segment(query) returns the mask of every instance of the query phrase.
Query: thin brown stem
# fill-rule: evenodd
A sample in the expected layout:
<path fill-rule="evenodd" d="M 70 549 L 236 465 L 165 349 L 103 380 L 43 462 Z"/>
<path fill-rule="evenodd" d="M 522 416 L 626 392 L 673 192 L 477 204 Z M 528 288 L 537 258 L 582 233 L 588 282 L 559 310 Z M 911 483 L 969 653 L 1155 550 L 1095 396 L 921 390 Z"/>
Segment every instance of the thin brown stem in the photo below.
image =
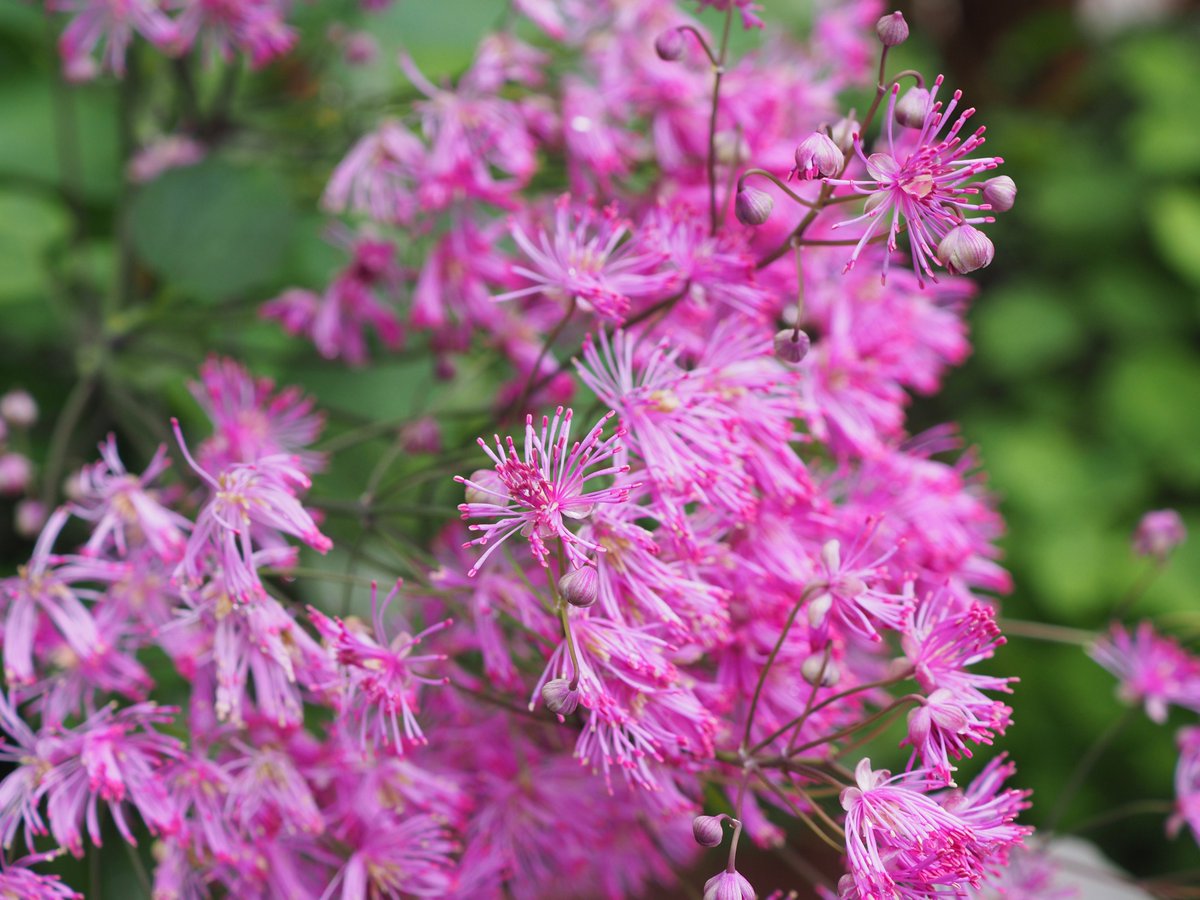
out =
<path fill-rule="evenodd" d="M 708 136 L 707 171 L 709 187 L 710 215 L 710 232 L 715 235 L 719 226 L 717 199 L 716 154 L 716 135 L 721 83 L 724 73 L 733 14 L 733 4 L 729 4 L 726 10 L 719 52 L 713 63 L 713 72 L 714 76 Z"/>

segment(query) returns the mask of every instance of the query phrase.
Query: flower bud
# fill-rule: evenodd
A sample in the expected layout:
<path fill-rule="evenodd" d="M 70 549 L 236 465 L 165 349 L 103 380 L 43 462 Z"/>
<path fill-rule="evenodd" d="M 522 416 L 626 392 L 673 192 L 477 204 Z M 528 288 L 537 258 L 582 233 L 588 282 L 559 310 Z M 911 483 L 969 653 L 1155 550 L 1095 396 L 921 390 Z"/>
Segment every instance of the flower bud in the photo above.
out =
<path fill-rule="evenodd" d="M 803 361 L 809 351 L 811 343 L 809 336 L 802 330 L 794 328 L 785 328 L 776 334 L 774 340 L 774 348 L 776 357 L 787 364 L 796 365 Z"/>
<path fill-rule="evenodd" d="M 845 162 L 844 153 L 830 137 L 822 132 L 813 132 L 798 145 L 795 152 L 795 160 L 798 173 L 804 180 L 811 180 L 817 177 L 830 177 L 839 173 Z"/>
<path fill-rule="evenodd" d="M 721 844 L 723 840 L 723 830 L 721 818 L 715 816 L 699 815 L 693 818 L 692 826 L 694 838 L 699 845 L 706 847 L 715 847 Z"/>
<path fill-rule="evenodd" d="M 834 124 L 831 129 L 831 139 L 843 153 L 848 153 L 852 149 L 855 135 L 859 134 L 862 127 L 852 113 Z"/>
<path fill-rule="evenodd" d="M 891 14 L 881 17 L 876 24 L 876 32 L 882 44 L 886 47 L 896 46 L 904 42 L 909 37 L 909 28 L 901 12 L 896 11 Z"/>
<path fill-rule="evenodd" d="M 582 566 L 571 571 L 562 576 L 558 582 L 558 588 L 563 597 L 572 605 L 583 608 L 590 607 L 597 601 L 597 574 L 596 569 L 590 566 Z"/>
<path fill-rule="evenodd" d="M 920 128 L 923 124 L 929 111 L 931 98 L 929 91 L 921 87 L 914 86 L 898 98 L 894 110 L 894 116 L 897 123 L 905 127 Z"/>
<path fill-rule="evenodd" d="M 988 179 L 982 183 L 982 195 L 985 202 L 989 204 L 993 211 L 1002 212 L 1010 210 L 1014 204 L 1017 189 L 1014 180 L 1008 176 L 1002 175 Z"/>
<path fill-rule="evenodd" d="M 507 491 L 497 473 L 492 469 L 481 469 L 472 473 L 465 485 L 465 502 L 470 503 L 494 503 L 503 502 L 508 495 Z"/>
<path fill-rule="evenodd" d="M 16 505 L 14 517 L 15 530 L 20 536 L 31 540 L 37 537 L 46 521 L 47 517 L 46 508 L 40 501 L 27 498 L 22 500 Z"/>
<path fill-rule="evenodd" d="M 28 428 L 36 423 L 38 416 L 38 407 L 32 396 L 25 390 L 17 389 L 8 392 L 0 398 L 0 415 L 12 426 L 23 429 Z"/>
<path fill-rule="evenodd" d="M 1165 560 L 1174 549 L 1186 539 L 1186 529 L 1180 515 L 1173 509 L 1164 509 L 1147 512 L 1140 521 L 1133 537 L 1133 548 L 1136 555 L 1152 557 L 1160 561 Z"/>
<path fill-rule="evenodd" d="M 571 687 L 567 679 L 563 678 L 555 678 L 546 682 L 541 689 L 541 694 L 543 701 L 548 709 L 557 715 L 566 716 L 571 714 L 577 709 L 579 701 L 579 691 Z"/>
<path fill-rule="evenodd" d="M 750 226 L 759 226 L 765 223 L 773 210 L 773 198 L 767 193 L 752 187 L 745 187 L 738 191 L 735 201 L 735 215 L 740 223 Z"/>
<path fill-rule="evenodd" d="M 659 34 L 655 41 L 655 50 L 660 59 L 667 61 L 676 61 L 682 58 L 685 50 L 685 39 L 683 33 L 677 28 L 671 28 Z"/>
<path fill-rule="evenodd" d="M 32 479 L 33 469 L 30 460 L 22 454 L 9 452 L 0 456 L 0 495 L 14 496 L 24 492 Z"/>
<path fill-rule="evenodd" d="M 814 653 L 805 659 L 801 667 L 801 674 L 809 684 L 817 684 L 819 678 L 820 686 L 831 687 L 837 684 L 840 679 L 840 671 L 835 662 L 830 658 L 827 662 L 825 653 Z"/>
<path fill-rule="evenodd" d="M 963 224 L 951 229 L 942 239 L 938 246 L 937 256 L 940 262 L 953 274 L 964 274 L 985 267 L 990 264 L 994 256 L 994 246 L 988 237 L 971 225 Z"/>
<path fill-rule="evenodd" d="M 810 625 L 815 628 L 820 627 L 825 621 L 833 605 L 833 598 L 827 591 L 813 598 L 809 603 L 807 609 L 807 617 Z"/>

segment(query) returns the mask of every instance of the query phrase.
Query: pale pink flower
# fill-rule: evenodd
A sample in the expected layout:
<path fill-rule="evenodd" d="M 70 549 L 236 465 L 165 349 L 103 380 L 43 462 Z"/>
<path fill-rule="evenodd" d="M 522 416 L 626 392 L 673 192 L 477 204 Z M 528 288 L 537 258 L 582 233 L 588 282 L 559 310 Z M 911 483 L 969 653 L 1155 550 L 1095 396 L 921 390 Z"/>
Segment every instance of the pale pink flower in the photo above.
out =
<path fill-rule="evenodd" d="M 163 12 L 161 0 L 123 0 L 117 3 L 110 0 L 50 0 L 48 5 L 52 10 L 76 14 L 59 38 L 59 49 L 67 74 L 75 80 L 86 80 L 95 74 L 93 55 L 99 56 L 100 68 L 124 76 L 126 50 L 136 34 L 144 37 L 161 50 L 170 52 L 176 48 L 179 37 L 177 25 Z"/>

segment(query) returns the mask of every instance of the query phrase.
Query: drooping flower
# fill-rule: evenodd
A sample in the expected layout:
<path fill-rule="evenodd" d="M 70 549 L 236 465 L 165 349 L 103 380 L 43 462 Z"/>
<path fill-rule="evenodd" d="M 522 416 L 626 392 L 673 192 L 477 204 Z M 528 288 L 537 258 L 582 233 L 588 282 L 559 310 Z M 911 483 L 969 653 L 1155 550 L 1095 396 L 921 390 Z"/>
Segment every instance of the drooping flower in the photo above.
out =
<path fill-rule="evenodd" d="M 230 62 L 237 51 L 248 54 L 252 67 L 259 68 L 291 50 L 298 38 L 296 31 L 285 23 L 287 4 L 282 0 L 239 0 L 235 3 L 224 0 L 174 0 L 182 8 L 176 20 L 181 44 L 186 48 L 200 43 L 205 51 Z"/>
<path fill-rule="evenodd" d="M 553 548 L 547 542 L 559 539 L 570 563 L 576 567 L 587 563 L 586 551 L 604 552 L 600 546 L 568 529 L 566 521 L 587 519 L 597 504 L 624 503 L 632 486 L 615 486 L 589 490 L 589 481 L 624 475 L 629 466 L 619 465 L 596 466 L 614 459 L 625 431 L 620 427 L 608 439 L 601 439 L 603 425 L 615 414 L 607 412 L 580 442 L 569 443 L 573 411 L 558 408 L 553 419 L 544 416 L 540 433 L 535 431 L 532 415 L 527 416 L 523 455 L 519 454 L 511 437 L 504 444 L 496 434 L 494 452 L 481 437 L 477 442 L 495 465 L 494 472 L 468 479 L 457 475 L 455 480 L 466 486 L 469 501 L 459 506 L 463 519 L 489 518 L 497 521 L 469 526 L 470 530 L 483 533 L 465 546 L 491 544 L 468 573 L 473 575 L 490 555 L 507 539 L 518 532 L 528 539 L 535 556 L 544 567 Z"/>
<path fill-rule="evenodd" d="M 1152 558 L 1161 562 L 1165 560 L 1175 548 L 1186 540 L 1186 528 L 1178 512 L 1172 509 L 1148 511 L 1141 519 L 1133 537 L 1133 548 L 1138 555 Z"/>
<path fill-rule="evenodd" d="M 867 197 L 864 214 L 833 227 L 864 223 L 864 230 L 845 267 L 850 270 L 869 241 L 878 234 L 886 234 L 888 250 L 895 250 L 902 227 L 907 233 L 915 273 L 935 279 L 933 264 L 941 261 L 937 248 L 942 238 L 957 225 L 991 222 L 993 217 L 974 214 L 987 206 L 973 201 L 980 188 L 969 183 L 977 175 L 1003 163 L 999 157 L 970 157 L 985 141 L 982 127 L 963 138 L 959 134 L 974 113 L 973 107 L 950 119 L 962 95 L 958 90 L 946 106 L 935 98 L 943 80 L 940 75 L 934 83 L 925 115 L 914 136 L 906 131 L 897 138 L 894 124 L 899 85 L 892 86 L 885 118 L 886 149 L 867 155 L 860 135 L 854 142 L 855 151 L 867 169 L 868 179 L 828 179 L 827 184 L 848 186 Z M 883 272 L 886 278 L 887 260 L 885 256 Z"/>

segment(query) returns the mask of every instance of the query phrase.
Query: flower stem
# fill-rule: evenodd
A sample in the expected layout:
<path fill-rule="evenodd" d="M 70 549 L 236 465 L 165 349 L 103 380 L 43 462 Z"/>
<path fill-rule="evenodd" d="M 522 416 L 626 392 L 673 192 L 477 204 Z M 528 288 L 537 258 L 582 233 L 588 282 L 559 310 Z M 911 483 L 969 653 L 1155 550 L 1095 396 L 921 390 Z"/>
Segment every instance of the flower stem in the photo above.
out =
<path fill-rule="evenodd" d="M 720 93 L 720 89 L 727 57 L 728 46 L 734 7 L 731 3 L 726 9 L 719 51 L 717 57 L 713 62 L 713 72 L 714 76 L 708 136 L 707 171 L 709 186 L 710 214 L 710 229 L 712 234 L 716 234 L 719 225 L 717 203 L 716 154 L 716 135 Z"/>

